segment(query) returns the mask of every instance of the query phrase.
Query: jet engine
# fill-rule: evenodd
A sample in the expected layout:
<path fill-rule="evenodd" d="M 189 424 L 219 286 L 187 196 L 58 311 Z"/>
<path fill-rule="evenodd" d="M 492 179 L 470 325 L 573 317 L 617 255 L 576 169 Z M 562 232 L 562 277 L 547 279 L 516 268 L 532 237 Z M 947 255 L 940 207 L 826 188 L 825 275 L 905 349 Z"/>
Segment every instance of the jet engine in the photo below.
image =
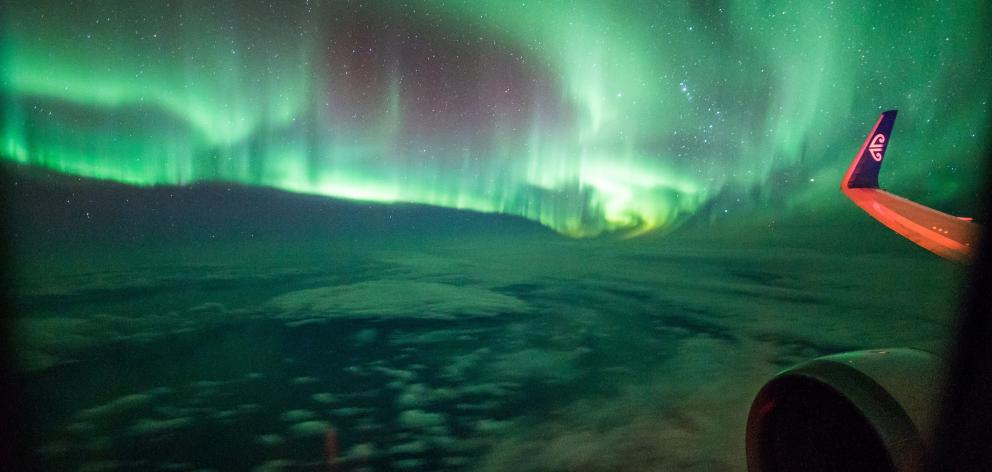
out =
<path fill-rule="evenodd" d="M 909 348 L 857 351 L 821 357 L 785 370 L 764 385 L 754 400 L 748 417 L 746 439 L 748 468 L 750 472 L 822 471 L 891 471 L 902 472 L 922 470 L 931 439 L 936 401 L 942 384 L 942 360 L 929 352 Z"/>

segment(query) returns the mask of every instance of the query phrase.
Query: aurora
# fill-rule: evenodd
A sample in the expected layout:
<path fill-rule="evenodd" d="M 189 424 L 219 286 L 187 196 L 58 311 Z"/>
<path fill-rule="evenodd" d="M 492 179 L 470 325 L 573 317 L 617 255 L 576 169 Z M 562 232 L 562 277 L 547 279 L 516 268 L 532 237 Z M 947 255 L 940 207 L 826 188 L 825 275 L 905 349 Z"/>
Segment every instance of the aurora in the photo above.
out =
<path fill-rule="evenodd" d="M 172 3 L 24 1 L 6 5 L 0 35 L 0 153 L 3 159 L 80 176 L 145 186 L 216 181 L 371 202 L 405 202 L 523 216 L 569 236 L 586 237 L 612 232 L 628 235 L 671 229 L 709 207 L 827 207 L 844 204 L 834 197 L 840 173 L 859 143 L 865 124 L 883 108 L 900 108 L 902 130 L 891 148 L 906 163 L 892 168 L 906 187 L 902 193 L 940 204 L 973 199 L 979 184 L 976 169 L 988 126 L 988 46 L 981 0 L 942 4 L 885 2 L 869 7 L 860 2 L 707 2 L 707 9 L 685 0 L 660 8 L 648 2 L 488 2 L 429 1 L 397 2 L 184 2 Z"/>

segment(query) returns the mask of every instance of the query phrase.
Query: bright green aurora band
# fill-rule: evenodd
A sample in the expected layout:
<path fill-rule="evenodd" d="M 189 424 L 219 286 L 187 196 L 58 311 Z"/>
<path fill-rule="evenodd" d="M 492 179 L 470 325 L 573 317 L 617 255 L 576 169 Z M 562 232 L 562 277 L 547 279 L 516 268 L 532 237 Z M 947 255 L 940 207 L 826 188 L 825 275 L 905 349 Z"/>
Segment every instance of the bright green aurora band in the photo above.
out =
<path fill-rule="evenodd" d="M 794 1 L 790 2 L 719 1 L 701 2 L 564 1 L 260 2 L 54 2 L 25 0 L 6 3 L 0 37 L 2 118 L 0 140 L 3 158 L 72 174 L 139 185 L 222 181 L 375 202 L 409 202 L 524 216 L 571 236 L 592 236 L 613 230 L 629 235 L 674 226 L 691 214 L 718 205 L 833 205 L 838 178 L 880 109 L 898 107 L 902 116 L 891 154 L 900 153 L 899 177 L 932 202 L 974 197 L 988 117 L 989 42 L 982 31 L 989 20 L 984 0 L 937 2 Z"/>

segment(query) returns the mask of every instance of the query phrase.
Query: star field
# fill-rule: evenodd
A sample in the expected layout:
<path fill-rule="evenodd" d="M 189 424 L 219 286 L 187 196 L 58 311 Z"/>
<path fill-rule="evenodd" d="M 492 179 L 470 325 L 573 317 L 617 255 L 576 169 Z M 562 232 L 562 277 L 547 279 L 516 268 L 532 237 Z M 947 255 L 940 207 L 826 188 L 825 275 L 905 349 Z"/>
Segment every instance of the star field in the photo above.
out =
<path fill-rule="evenodd" d="M 15 2 L 7 6 L 2 32 L 0 152 L 3 158 L 72 174 L 144 186 L 219 181 L 372 202 L 408 202 L 523 216 L 575 237 L 618 231 L 627 236 L 674 227 L 702 210 L 728 215 L 799 206 L 816 208 L 840 205 L 835 184 L 880 109 L 899 108 L 900 119 L 886 172 L 902 182 L 904 193 L 940 204 L 974 200 L 988 119 L 988 38 L 984 32 L 985 2 L 774 2 L 757 7 L 751 2 L 488 2 L 427 0 L 407 2 L 174 2 L 151 4 L 128 2 Z"/>

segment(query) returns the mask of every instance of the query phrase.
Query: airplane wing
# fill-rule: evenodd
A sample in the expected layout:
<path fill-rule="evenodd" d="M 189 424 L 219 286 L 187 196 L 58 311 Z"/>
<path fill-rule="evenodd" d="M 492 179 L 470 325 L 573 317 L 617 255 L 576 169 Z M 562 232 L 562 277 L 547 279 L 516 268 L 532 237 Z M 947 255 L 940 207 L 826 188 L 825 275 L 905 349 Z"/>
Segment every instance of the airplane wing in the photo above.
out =
<path fill-rule="evenodd" d="M 892 230 L 934 254 L 950 260 L 962 263 L 970 263 L 979 234 L 979 226 L 967 218 L 952 216 L 884 191 L 878 187 L 878 176 L 889 141 L 897 110 L 883 112 L 875 124 L 842 180 L 841 189 L 844 194 L 871 216 Z"/>

